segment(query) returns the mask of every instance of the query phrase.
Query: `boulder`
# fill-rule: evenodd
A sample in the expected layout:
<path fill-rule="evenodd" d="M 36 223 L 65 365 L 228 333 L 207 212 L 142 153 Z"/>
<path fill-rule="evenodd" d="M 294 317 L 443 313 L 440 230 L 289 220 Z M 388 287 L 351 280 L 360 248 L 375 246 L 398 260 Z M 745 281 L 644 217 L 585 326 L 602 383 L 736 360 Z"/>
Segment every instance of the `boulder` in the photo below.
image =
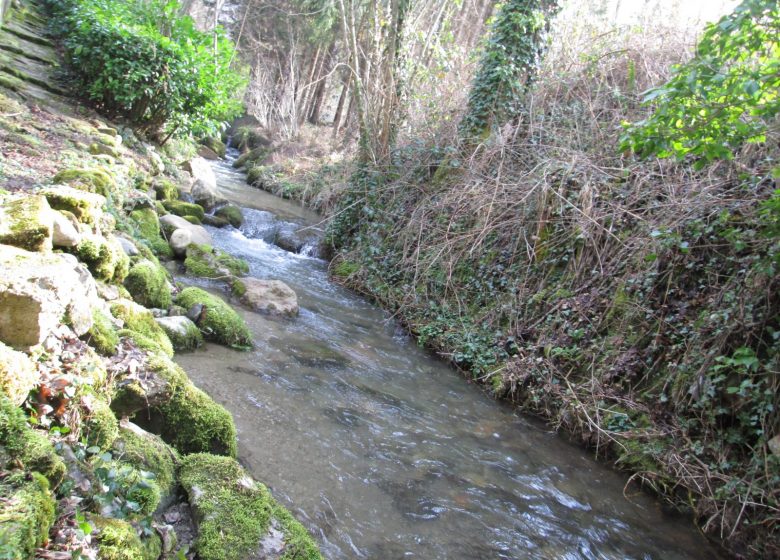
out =
<path fill-rule="evenodd" d="M 191 223 L 179 216 L 169 214 L 160 218 L 160 223 L 163 229 L 167 232 L 172 232 L 178 229 L 183 229 L 188 230 L 191 234 L 193 243 L 210 245 L 214 244 L 211 236 L 206 229 L 202 226 Z"/>
<path fill-rule="evenodd" d="M 139 255 L 139 251 L 136 245 L 130 240 L 122 236 L 115 236 L 118 243 L 122 248 L 125 254 L 129 257 L 133 257 Z"/>
<path fill-rule="evenodd" d="M 175 351 L 181 351 L 194 350 L 203 344 L 203 337 L 195 323 L 186 316 L 170 316 L 155 319 L 157 322 L 167 334 L 173 345 Z"/>
<path fill-rule="evenodd" d="M 151 166 L 151 171 L 153 175 L 158 175 L 162 174 L 165 170 L 165 165 L 160 156 L 157 152 L 152 149 L 150 149 L 148 153 L 149 159 Z"/>
<path fill-rule="evenodd" d="M 233 227 L 238 228 L 243 224 L 244 220 L 243 214 L 240 208 L 235 205 L 229 204 L 219 208 L 215 212 L 215 216 L 227 220 Z"/>
<path fill-rule="evenodd" d="M 0 209 L 0 244 L 11 245 L 32 251 L 50 251 L 52 246 L 53 226 L 53 214 L 46 199 L 41 196 L 28 196 L 4 202 Z"/>
<path fill-rule="evenodd" d="M 151 308 L 167 309 L 172 304 L 171 291 L 166 272 L 159 264 L 148 260 L 140 260 L 130 270 L 124 282 L 124 286 L 132 296 L 134 301 L 146 307 Z"/>
<path fill-rule="evenodd" d="M 79 222 L 94 226 L 98 226 L 100 222 L 106 202 L 106 198 L 100 194 L 92 193 L 77 189 L 67 185 L 55 185 L 57 186 L 45 187 L 38 192 L 45 196 L 52 209 L 59 210 L 64 210 L 73 214 Z"/>
<path fill-rule="evenodd" d="M 4 393 L 16 406 L 20 406 L 27 398 L 30 391 L 37 386 L 39 377 L 34 362 L 25 354 L 14 350 L 0 342 L 0 392 Z"/>
<path fill-rule="evenodd" d="M 186 258 L 184 264 L 188 274 L 204 278 L 227 279 L 240 276 L 246 276 L 249 272 L 249 264 L 244 260 L 207 245 L 201 245 L 193 243 L 186 248 Z"/>
<path fill-rule="evenodd" d="M 199 157 L 209 160 L 215 161 L 220 159 L 220 157 L 214 150 L 207 146 L 202 145 L 198 147 L 197 153 Z"/>
<path fill-rule="evenodd" d="M 92 325 L 92 310 L 98 303 L 96 284 L 89 271 L 71 255 L 33 253 L 5 245 L 0 245 L 0 270 L 4 271 L 0 279 L 0 340 L 16 348 L 28 348 L 42 342 L 66 317 L 71 327 L 79 336 L 85 334 Z"/>
<path fill-rule="evenodd" d="M 176 257 L 185 257 L 187 249 L 192 243 L 192 233 L 187 229 L 180 228 L 175 230 L 170 236 L 169 243 L 173 252 Z"/>
<path fill-rule="evenodd" d="M 207 211 L 213 210 L 219 203 L 224 202 L 224 198 L 220 197 L 216 189 L 206 185 L 206 184 L 201 181 L 196 181 L 193 185 L 190 193 L 195 203 L 203 207 Z"/>
<path fill-rule="evenodd" d="M 201 205 L 208 211 L 213 210 L 221 198 L 218 194 L 216 177 L 212 168 L 208 161 L 202 157 L 198 157 L 186 162 L 183 167 L 187 171 L 193 176 L 193 184 L 191 188 L 190 193 L 196 203 Z"/>
<path fill-rule="evenodd" d="M 221 217 L 205 214 L 202 222 L 207 225 L 214 227 L 221 228 L 230 225 L 227 219 Z"/>
<path fill-rule="evenodd" d="M 240 296 L 240 301 L 245 305 L 254 310 L 273 315 L 286 316 L 292 317 L 298 315 L 299 309 L 296 293 L 290 287 L 278 280 L 264 280 L 253 278 L 244 278 L 235 282 L 242 287 L 237 290 L 244 293 Z"/>
<path fill-rule="evenodd" d="M 81 235 L 77 228 L 77 221 L 75 224 L 63 213 L 56 211 L 52 211 L 53 225 L 53 233 L 52 242 L 55 247 L 73 247 L 79 244 L 81 240 Z"/>

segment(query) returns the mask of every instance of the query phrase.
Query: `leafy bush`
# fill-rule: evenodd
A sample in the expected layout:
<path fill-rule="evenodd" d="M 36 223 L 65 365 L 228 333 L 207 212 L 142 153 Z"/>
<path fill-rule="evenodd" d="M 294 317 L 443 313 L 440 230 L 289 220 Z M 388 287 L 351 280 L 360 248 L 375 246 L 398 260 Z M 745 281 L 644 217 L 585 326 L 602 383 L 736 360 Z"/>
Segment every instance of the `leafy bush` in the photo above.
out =
<path fill-rule="evenodd" d="M 235 47 L 220 28 L 215 34 L 198 32 L 192 18 L 179 16 L 179 0 L 122 1 L 117 0 L 47 0 L 54 14 L 54 31 L 62 37 L 69 62 L 90 99 L 109 117 L 122 116 L 141 132 L 154 135 L 193 134 L 204 136 L 216 134 L 222 122 L 239 114 L 242 108 L 241 95 L 246 83 L 243 73 L 230 67 L 235 55 Z"/>
<path fill-rule="evenodd" d="M 715 159 L 732 159 L 735 150 L 746 143 L 766 142 L 768 131 L 780 112 L 780 41 L 780 8 L 775 0 L 745 0 L 730 14 L 706 28 L 693 59 L 677 68 L 673 77 L 665 84 L 646 93 L 645 102 L 655 104 L 655 112 L 647 119 L 629 127 L 622 141 L 622 148 L 635 150 L 640 156 L 676 157 L 680 160 L 689 155 L 696 157 L 698 168 Z"/>

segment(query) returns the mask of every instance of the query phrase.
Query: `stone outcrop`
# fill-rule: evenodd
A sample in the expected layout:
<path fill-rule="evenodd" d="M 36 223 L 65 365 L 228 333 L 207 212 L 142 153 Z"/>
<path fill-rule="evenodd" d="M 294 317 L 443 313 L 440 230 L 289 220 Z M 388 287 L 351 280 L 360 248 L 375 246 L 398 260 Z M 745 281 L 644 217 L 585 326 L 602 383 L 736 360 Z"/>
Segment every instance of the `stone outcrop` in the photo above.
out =
<path fill-rule="evenodd" d="M 97 292 L 94 280 L 88 270 L 72 256 L 67 255 L 35 253 L 0 244 L 0 270 L 4 271 L 0 279 L 0 340 L 16 348 L 28 348 L 42 342 L 63 320 L 67 320 L 73 330 L 79 335 L 85 334 L 92 325 L 92 310 L 97 304 Z"/>
<path fill-rule="evenodd" d="M 299 314 L 299 307 L 296 293 L 283 282 L 276 280 L 263 280 L 255 278 L 246 278 L 235 281 L 243 287 L 240 299 L 242 303 L 253 310 L 273 315 L 293 317 Z"/>
<path fill-rule="evenodd" d="M 0 208 L 0 244 L 12 245 L 24 249 L 32 251 L 46 251 L 51 249 L 53 232 L 53 215 L 46 199 L 41 196 L 28 196 L 5 202 Z"/>
<path fill-rule="evenodd" d="M 14 350 L 0 342 L 0 392 L 4 393 L 17 407 L 23 403 L 32 389 L 37 385 L 38 375 L 35 365 L 29 357 L 25 354 Z"/>

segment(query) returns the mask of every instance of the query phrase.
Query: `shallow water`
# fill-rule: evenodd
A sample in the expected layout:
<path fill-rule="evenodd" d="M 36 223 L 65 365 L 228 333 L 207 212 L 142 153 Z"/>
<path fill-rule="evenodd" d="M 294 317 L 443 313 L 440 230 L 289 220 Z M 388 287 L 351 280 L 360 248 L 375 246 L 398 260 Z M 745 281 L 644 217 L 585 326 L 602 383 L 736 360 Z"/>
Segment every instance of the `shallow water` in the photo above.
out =
<path fill-rule="evenodd" d="M 716 554 L 686 519 L 664 516 L 655 501 L 641 493 L 624 496 L 625 477 L 594 461 L 584 450 L 549 432 L 544 426 L 496 402 L 412 342 L 385 313 L 355 295 L 329 282 L 324 261 L 283 251 L 263 240 L 273 228 L 314 223 L 318 218 L 295 205 L 246 186 L 242 177 L 225 164 L 216 164 L 223 194 L 246 207 L 247 224 L 241 230 L 209 228 L 218 247 L 249 260 L 252 276 L 283 280 L 297 292 L 302 314 L 293 320 L 276 319 L 241 310 L 255 335 L 256 348 L 247 354 L 212 345 L 198 352 L 176 356 L 195 382 L 234 413 L 239 435 L 241 461 L 316 535 L 326 558 L 525 559 L 651 559 L 715 558 Z"/>

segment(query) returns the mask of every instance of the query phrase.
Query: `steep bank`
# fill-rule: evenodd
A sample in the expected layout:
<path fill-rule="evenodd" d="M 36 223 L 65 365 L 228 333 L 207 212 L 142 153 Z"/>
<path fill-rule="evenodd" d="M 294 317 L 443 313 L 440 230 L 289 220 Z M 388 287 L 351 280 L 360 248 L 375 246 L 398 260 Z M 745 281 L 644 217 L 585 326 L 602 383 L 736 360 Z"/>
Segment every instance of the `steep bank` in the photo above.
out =
<path fill-rule="evenodd" d="M 0 31 L 0 328 L 0 554 L 9 558 L 98 558 L 107 560 L 172 558 L 243 559 L 262 554 L 264 558 L 321 558 L 316 546 L 304 528 L 276 502 L 265 486 L 251 479 L 236 460 L 236 429 L 230 414 L 196 386 L 170 358 L 202 345 L 204 338 L 242 349 L 253 344 L 244 322 L 220 297 L 177 285 L 174 274 L 186 267 L 201 274 L 229 277 L 243 274 L 245 263 L 206 245 L 212 240 L 200 219 L 224 225 L 238 216 L 214 195 L 213 179 L 188 146 L 171 143 L 164 150 L 137 137 L 131 129 L 107 121 L 69 97 L 66 85 L 60 82 L 56 55 L 37 2 L 17 2 Z"/>

